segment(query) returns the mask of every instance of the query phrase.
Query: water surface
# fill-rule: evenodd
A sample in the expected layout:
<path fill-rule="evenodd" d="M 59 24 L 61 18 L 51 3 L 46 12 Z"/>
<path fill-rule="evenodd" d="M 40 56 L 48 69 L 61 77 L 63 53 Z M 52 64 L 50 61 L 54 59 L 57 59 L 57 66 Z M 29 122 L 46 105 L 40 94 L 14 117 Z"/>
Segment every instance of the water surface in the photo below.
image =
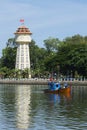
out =
<path fill-rule="evenodd" d="M 48 94 L 44 94 L 43 91 L 44 88 L 47 88 L 47 86 L 41 85 L 0 85 L 0 130 L 58 130 L 56 129 L 63 130 L 86 130 L 87 128 L 87 86 L 73 86 L 72 89 L 72 93 L 69 95 L 62 95 Z"/>

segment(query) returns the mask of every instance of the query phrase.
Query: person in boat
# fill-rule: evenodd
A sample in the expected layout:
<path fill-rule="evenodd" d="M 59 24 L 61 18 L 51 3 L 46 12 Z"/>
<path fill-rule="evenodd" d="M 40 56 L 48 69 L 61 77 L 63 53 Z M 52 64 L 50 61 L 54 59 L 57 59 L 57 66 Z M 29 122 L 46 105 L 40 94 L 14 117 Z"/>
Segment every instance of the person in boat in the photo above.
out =
<path fill-rule="evenodd" d="M 55 83 L 52 79 L 52 81 L 48 83 L 49 87 L 50 90 L 54 90 L 55 88 Z"/>
<path fill-rule="evenodd" d="M 54 80 L 55 79 L 51 77 L 50 80 L 49 84 L 48 82 L 49 88 L 51 90 L 56 90 L 56 84 Z"/>
<path fill-rule="evenodd" d="M 56 83 L 54 79 L 54 78 L 51 77 L 50 82 L 48 83 L 50 91 L 51 90 L 57 90 L 61 89 L 61 87 L 60 82 Z"/>
<path fill-rule="evenodd" d="M 61 87 L 60 83 L 50 82 L 49 85 L 49 89 L 52 90 L 57 90 L 61 89 Z"/>
<path fill-rule="evenodd" d="M 65 88 L 69 86 L 68 85 L 66 82 L 64 85 Z"/>
<path fill-rule="evenodd" d="M 53 81 L 53 79 L 54 78 L 50 77 L 50 81 Z"/>
<path fill-rule="evenodd" d="M 56 90 L 62 89 L 61 88 L 60 82 L 59 81 L 57 84 L 56 82 Z"/>

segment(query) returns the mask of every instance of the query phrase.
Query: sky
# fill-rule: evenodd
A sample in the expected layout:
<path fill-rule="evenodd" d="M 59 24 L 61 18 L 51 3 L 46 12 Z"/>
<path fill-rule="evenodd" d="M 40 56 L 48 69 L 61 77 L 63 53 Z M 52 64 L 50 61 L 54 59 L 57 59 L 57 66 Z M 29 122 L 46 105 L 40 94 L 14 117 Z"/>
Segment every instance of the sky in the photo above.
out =
<path fill-rule="evenodd" d="M 2 49 L 6 47 L 6 42 L 7 42 L 9 38 L 13 38 L 15 37 L 14 33 L 17 29 L 17 28 L 21 26 L 20 19 L 24 19 L 24 25 L 29 28 L 32 33 L 32 38 L 36 43 L 39 47 L 44 47 L 44 42 L 42 42 L 50 37 L 55 38 L 59 38 L 57 39 L 62 40 L 66 38 L 66 37 L 70 37 L 74 35 L 79 34 L 82 36 L 87 36 L 87 0 L 1 0 L 0 3 L 0 58 L 2 54 Z"/>

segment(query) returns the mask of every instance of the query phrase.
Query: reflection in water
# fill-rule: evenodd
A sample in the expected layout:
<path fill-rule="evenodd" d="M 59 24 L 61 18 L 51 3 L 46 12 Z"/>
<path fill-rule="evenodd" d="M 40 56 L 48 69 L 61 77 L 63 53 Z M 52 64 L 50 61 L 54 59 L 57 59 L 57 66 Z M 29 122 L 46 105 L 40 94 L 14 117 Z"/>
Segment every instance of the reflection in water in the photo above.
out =
<path fill-rule="evenodd" d="M 68 94 L 49 94 L 50 101 L 55 103 L 56 102 L 60 103 L 61 101 L 61 99 L 65 99 L 66 101 L 70 101 L 71 99 L 71 93 L 66 93 Z"/>
<path fill-rule="evenodd" d="M 30 119 L 29 120 L 30 106 L 30 87 L 28 86 L 17 86 L 16 93 L 15 92 L 16 98 L 16 105 L 17 109 L 16 107 L 17 111 L 17 115 L 16 113 L 17 121 L 17 128 L 23 129 L 27 129 L 28 128 Z"/>
<path fill-rule="evenodd" d="M 57 102 L 57 100 L 59 104 L 60 102 L 60 98 L 61 98 L 59 94 L 49 94 L 50 101 L 53 102 Z"/>
<path fill-rule="evenodd" d="M 40 86 L 33 85 L 35 86 L 23 85 L 0 85 L 0 130 L 61 130 L 71 130 L 75 129 L 80 130 L 86 130 L 87 128 L 87 86 L 72 86 L 72 90 L 71 95 L 45 94 L 43 91 L 45 87 L 46 86 Z"/>

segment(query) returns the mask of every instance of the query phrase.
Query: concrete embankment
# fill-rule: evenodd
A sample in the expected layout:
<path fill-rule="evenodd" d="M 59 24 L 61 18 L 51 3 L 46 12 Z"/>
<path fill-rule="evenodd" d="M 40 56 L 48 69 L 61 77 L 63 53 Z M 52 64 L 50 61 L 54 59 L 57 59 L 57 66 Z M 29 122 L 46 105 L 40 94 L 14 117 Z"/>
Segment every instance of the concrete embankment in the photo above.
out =
<path fill-rule="evenodd" d="M 47 85 L 49 81 L 48 79 L 17 79 L 19 80 L 13 79 L 0 79 L 0 84 L 20 84 L 33 85 Z M 70 85 L 70 84 L 73 85 L 83 85 L 87 86 L 87 80 L 85 81 L 79 81 L 75 80 L 77 81 L 60 81 L 61 83 L 62 84 L 66 82 Z M 57 82 L 57 81 L 56 80 L 56 82 Z"/>
<path fill-rule="evenodd" d="M 22 79 L 15 80 L 11 79 L 5 80 L 7 79 L 3 79 L 1 80 L 0 78 L 0 84 L 20 84 L 33 85 L 47 85 L 48 84 L 48 80 L 44 80 L 38 79 L 39 80 L 32 79 L 34 80 L 26 79 L 28 80 Z"/>

